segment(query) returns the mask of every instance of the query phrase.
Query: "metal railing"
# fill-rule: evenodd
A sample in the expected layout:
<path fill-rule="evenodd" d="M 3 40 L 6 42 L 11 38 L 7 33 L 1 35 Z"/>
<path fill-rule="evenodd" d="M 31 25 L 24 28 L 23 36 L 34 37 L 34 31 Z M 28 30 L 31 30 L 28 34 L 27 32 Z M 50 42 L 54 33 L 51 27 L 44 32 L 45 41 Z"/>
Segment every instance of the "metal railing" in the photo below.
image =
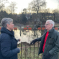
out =
<path fill-rule="evenodd" d="M 33 45 L 31 45 L 25 42 L 20 42 L 22 43 L 17 46 L 20 47 L 21 49 L 21 51 L 18 55 L 18 59 L 41 59 L 42 57 L 42 55 L 38 55 L 39 45 L 40 47 L 40 42 L 37 42 Z M 21 46 L 19 46 L 19 45 L 20 45 Z"/>

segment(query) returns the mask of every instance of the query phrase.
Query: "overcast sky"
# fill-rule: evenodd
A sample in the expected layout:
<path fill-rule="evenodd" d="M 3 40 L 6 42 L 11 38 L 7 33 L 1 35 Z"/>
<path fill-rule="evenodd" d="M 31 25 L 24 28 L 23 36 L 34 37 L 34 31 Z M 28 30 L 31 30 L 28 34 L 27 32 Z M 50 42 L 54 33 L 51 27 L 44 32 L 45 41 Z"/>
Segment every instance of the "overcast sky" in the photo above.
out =
<path fill-rule="evenodd" d="M 21 13 L 21 11 L 25 8 L 27 8 L 30 2 L 34 0 L 7 0 L 10 2 L 8 3 L 15 2 L 16 2 L 17 6 L 16 5 L 17 8 L 16 13 Z M 45 7 L 52 9 L 53 9 L 57 8 L 58 4 L 57 0 L 46 0 L 47 4 L 47 6 Z M 7 7 L 7 4 L 6 5 Z"/>

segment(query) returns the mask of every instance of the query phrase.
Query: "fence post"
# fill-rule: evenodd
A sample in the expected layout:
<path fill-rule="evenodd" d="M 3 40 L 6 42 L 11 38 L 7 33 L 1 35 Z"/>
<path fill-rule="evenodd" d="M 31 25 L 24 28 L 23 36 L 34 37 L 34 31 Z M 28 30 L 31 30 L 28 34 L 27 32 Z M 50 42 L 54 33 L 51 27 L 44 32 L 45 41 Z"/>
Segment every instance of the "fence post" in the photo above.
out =
<path fill-rule="evenodd" d="M 21 35 L 21 24 L 20 26 L 20 37 Z"/>
<path fill-rule="evenodd" d="M 22 59 L 22 41 L 21 43 L 21 59 Z"/>
<path fill-rule="evenodd" d="M 35 43 L 34 45 L 34 59 L 35 59 Z"/>
<path fill-rule="evenodd" d="M 25 45 L 25 59 L 26 59 L 26 43 Z"/>

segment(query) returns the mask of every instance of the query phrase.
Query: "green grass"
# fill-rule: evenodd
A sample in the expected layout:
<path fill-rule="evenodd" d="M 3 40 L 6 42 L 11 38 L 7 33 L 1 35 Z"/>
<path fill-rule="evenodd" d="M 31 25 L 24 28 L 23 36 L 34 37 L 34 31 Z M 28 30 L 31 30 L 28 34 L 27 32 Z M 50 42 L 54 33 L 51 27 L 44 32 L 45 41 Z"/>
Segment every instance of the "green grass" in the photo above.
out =
<path fill-rule="evenodd" d="M 35 49 L 34 51 L 34 46 L 33 44 L 30 49 L 30 45 L 29 47 L 27 44 L 25 49 L 25 44 L 22 45 L 23 47 L 22 48 L 22 52 L 20 50 L 20 53 L 18 53 L 18 59 L 22 59 L 20 58 L 25 59 L 42 59 L 42 55 L 41 53 L 38 57 L 38 49 L 40 49 L 36 46 L 35 45 Z M 21 47 L 21 43 L 20 45 L 19 43 L 18 47 Z M 22 55 L 21 57 L 21 52 L 22 54 Z"/>

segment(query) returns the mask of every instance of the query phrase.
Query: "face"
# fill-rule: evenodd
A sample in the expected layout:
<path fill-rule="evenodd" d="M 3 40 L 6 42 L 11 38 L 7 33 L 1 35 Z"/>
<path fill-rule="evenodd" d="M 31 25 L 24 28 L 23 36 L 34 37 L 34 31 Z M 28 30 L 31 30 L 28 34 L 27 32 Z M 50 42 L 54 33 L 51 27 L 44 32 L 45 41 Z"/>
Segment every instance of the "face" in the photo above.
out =
<path fill-rule="evenodd" d="M 7 24 L 7 30 L 8 28 L 11 32 L 14 28 L 14 25 L 12 21 L 10 24 Z"/>
<path fill-rule="evenodd" d="M 45 29 L 47 29 L 47 31 L 51 30 L 53 25 L 47 21 L 45 24 Z"/>

